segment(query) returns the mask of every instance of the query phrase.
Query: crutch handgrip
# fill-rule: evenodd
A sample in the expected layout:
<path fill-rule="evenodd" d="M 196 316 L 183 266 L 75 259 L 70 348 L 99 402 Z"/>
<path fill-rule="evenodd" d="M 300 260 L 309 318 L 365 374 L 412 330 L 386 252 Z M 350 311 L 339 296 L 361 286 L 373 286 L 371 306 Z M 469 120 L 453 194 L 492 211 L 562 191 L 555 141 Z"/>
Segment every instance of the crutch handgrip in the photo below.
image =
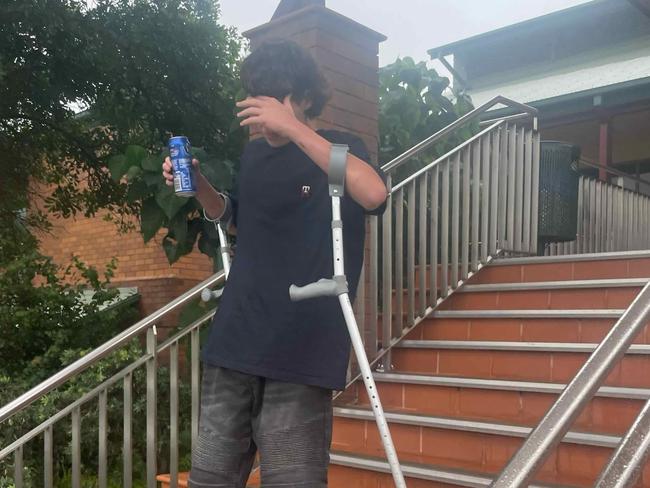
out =
<path fill-rule="evenodd" d="M 337 296 L 338 284 L 332 279 L 322 279 L 316 282 L 311 283 L 301 287 L 296 285 L 291 285 L 289 289 L 289 293 L 291 301 L 297 301 L 324 296 Z"/>

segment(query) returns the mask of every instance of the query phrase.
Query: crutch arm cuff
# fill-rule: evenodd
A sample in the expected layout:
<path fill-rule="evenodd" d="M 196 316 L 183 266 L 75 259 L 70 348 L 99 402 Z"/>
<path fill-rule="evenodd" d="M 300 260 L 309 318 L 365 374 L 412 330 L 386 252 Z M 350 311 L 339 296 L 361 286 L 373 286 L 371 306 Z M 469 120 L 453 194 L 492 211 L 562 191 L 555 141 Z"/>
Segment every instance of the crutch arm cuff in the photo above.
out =
<path fill-rule="evenodd" d="M 210 222 L 217 223 L 221 223 L 223 222 L 228 224 L 232 219 L 233 213 L 233 209 L 231 199 L 226 194 L 219 192 L 219 195 L 223 198 L 224 202 L 224 207 L 221 215 L 215 218 L 209 218 L 204 208 L 203 213 L 204 219 Z"/>
<path fill-rule="evenodd" d="M 329 191 L 330 196 L 343 196 L 344 191 L 347 163 L 347 157 L 349 149 L 349 145 L 339 144 L 332 144 L 331 147 L 328 173 Z"/>

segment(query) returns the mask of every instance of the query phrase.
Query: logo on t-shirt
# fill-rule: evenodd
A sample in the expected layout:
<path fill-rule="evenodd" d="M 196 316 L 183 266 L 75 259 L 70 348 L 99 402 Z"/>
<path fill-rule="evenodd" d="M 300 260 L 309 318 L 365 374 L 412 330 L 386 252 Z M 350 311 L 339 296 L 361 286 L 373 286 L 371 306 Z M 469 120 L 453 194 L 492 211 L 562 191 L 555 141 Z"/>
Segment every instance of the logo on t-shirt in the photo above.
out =
<path fill-rule="evenodd" d="M 309 198 L 311 195 L 311 186 L 309 185 L 303 185 L 301 188 L 300 195 L 302 199 Z"/>

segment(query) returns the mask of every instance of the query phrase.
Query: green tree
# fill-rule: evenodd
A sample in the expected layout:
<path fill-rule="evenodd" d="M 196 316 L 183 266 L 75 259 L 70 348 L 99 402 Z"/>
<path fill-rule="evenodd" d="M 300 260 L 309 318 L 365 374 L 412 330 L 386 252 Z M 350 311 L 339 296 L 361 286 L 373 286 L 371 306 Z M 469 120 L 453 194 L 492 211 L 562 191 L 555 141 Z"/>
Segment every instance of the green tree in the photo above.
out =
<path fill-rule="evenodd" d="M 242 134 L 232 126 L 235 95 L 238 88 L 238 65 L 241 43 L 237 33 L 218 24 L 219 11 L 217 2 L 201 0 L 97 0 L 90 9 L 85 0 L 10 0 L 3 5 L 3 21 L 0 26 L 0 166 L 4 170 L 0 181 L 0 225 L 3 231 L 12 230 L 22 209 L 31 209 L 23 220 L 28 229 L 47 228 L 47 222 L 32 204 L 40 195 L 34 194 L 34 182 L 49 185 L 54 191 L 45 197 L 44 211 L 66 217 L 79 213 L 91 215 L 104 208 L 122 224 L 129 222 L 128 215 L 140 215 L 141 203 L 155 193 L 147 184 L 129 184 L 134 175 L 126 181 L 114 178 L 106 171 L 109 158 L 135 144 L 157 154 L 170 134 L 187 134 L 195 146 L 204 148 L 212 163 L 235 160 L 241 148 Z M 233 165 L 225 162 L 224 180 L 215 182 L 226 188 Z M 163 204 L 164 226 L 172 226 Z"/>
<path fill-rule="evenodd" d="M 172 261 L 188 249 L 179 222 L 196 220 L 196 209 L 190 201 L 177 198 L 162 184 L 160 152 L 170 134 L 186 134 L 200 151 L 205 173 L 221 188 L 228 188 L 244 135 L 232 126 L 241 42 L 235 32 L 218 24 L 218 3 L 208 0 L 9 0 L 3 3 L 0 31 L 0 257 L 0 406 L 6 403 L 109 338 L 135 320 L 134 310 L 115 309 L 99 310 L 113 294 L 108 288 L 114 263 L 103 274 L 77 261 L 60 266 L 38 252 L 38 232 L 47 231 L 49 216 L 93 215 L 103 208 L 125 229 L 135 217 L 143 216 L 141 230 L 148 236 L 152 229 L 170 228 L 165 244 Z M 119 354 L 113 355 L 53 392 L 1 427 L 0 443 L 2 447 L 87 391 L 143 352 L 137 341 Z M 134 423 L 135 473 L 144 471 L 137 461 L 142 457 L 143 423 Z M 58 481 L 65 484 L 65 466 L 69 466 L 69 451 L 55 449 Z M 134 410 L 143 412 L 144 393 L 136 374 L 134 381 Z M 213 227 L 196 228 L 190 223 L 185 227 L 193 238 L 207 240 Z M 0 462 L 0 487 L 11 486 L 11 466 Z M 95 459 L 96 437 L 84 436 L 83 452 Z M 117 427 L 109 435 L 109 451 L 118 453 L 121 441 Z M 55 445 L 69 446 L 69 434 L 64 427 L 55 431 Z M 82 408 L 82 416 L 95 420 L 84 424 L 88 428 L 96 427 L 96 406 Z M 41 469 L 31 469 L 26 475 L 29 486 L 40 486 Z M 25 461 L 41 457 L 39 442 L 31 443 L 32 452 L 25 451 Z M 80 301 L 80 293 L 92 291 L 91 301 Z M 118 391 L 109 398 L 109 406 L 120 402 Z M 146 159 L 145 168 L 128 171 L 136 162 L 140 166 Z M 128 167 L 124 177 L 117 174 L 126 163 Z M 167 370 L 160 368 L 161 386 Z M 161 414 L 161 436 L 166 420 Z M 120 425 L 116 416 L 109 424 Z M 145 217 L 152 215 L 157 227 Z M 119 416 L 119 407 L 110 411 Z M 46 186 L 48 194 L 38 194 Z"/>
<path fill-rule="evenodd" d="M 107 288 L 116 263 L 110 263 L 103 273 L 86 266 L 77 259 L 63 269 L 37 251 L 35 242 L 21 245 L 20 253 L 0 263 L 0 359 L 0 405 L 4 405 L 65 366 L 116 334 L 135 319 L 137 311 L 133 306 L 106 307 L 116 296 L 116 290 Z M 18 437 L 52 415 L 106 378 L 127 361 L 138 356 L 140 349 L 139 344 L 133 343 L 123 351 L 63 385 L 19 414 L 4 422 L 0 431 L 0 446 L 5 447 Z M 26 475 L 31 487 L 40 485 L 40 470 L 34 467 L 40 457 L 38 442 L 26 444 L 25 457 L 28 469 Z M 4 460 L 0 465 L 0 487 L 10 486 L 9 467 Z M 57 445 L 67 445 L 65 430 L 56 429 Z M 56 464 L 61 466 L 68 453 L 57 452 Z M 93 452 L 96 441 L 86 446 L 87 452 Z M 6 236 L 0 236 L 0 244 L 4 243 Z M 8 249 L 13 243 L 2 248 Z"/>
<path fill-rule="evenodd" d="M 411 57 L 399 58 L 393 63 L 380 69 L 379 116 L 379 146 L 380 162 L 386 163 L 451 123 L 461 116 L 473 109 L 470 98 L 462 92 L 451 87 L 448 78 L 440 76 L 434 69 L 428 68 L 426 62 L 415 63 Z M 477 129 L 477 125 L 469 125 L 463 129 L 444 138 L 422 154 L 402 166 L 398 173 L 398 180 L 425 164 L 431 162 L 433 158 L 443 154 L 471 136 Z"/>

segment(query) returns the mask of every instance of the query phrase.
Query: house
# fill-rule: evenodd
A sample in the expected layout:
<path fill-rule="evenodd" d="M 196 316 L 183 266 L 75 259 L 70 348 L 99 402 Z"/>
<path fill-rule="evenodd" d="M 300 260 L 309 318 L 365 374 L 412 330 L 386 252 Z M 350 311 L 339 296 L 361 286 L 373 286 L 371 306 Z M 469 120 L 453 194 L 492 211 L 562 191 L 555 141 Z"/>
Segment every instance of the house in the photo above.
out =
<path fill-rule="evenodd" d="M 465 88 L 477 107 L 498 94 L 538 108 L 541 139 L 568 142 L 580 146 L 583 160 L 580 169 L 583 174 L 596 175 L 603 181 L 615 181 L 621 186 L 650 194 L 650 184 L 641 183 L 638 178 L 650 179 L 650 3 L 646 0 L 594 0 L 580 5 L 431 49 L 430 56 L 453 65 L 454 83 Z"/>

